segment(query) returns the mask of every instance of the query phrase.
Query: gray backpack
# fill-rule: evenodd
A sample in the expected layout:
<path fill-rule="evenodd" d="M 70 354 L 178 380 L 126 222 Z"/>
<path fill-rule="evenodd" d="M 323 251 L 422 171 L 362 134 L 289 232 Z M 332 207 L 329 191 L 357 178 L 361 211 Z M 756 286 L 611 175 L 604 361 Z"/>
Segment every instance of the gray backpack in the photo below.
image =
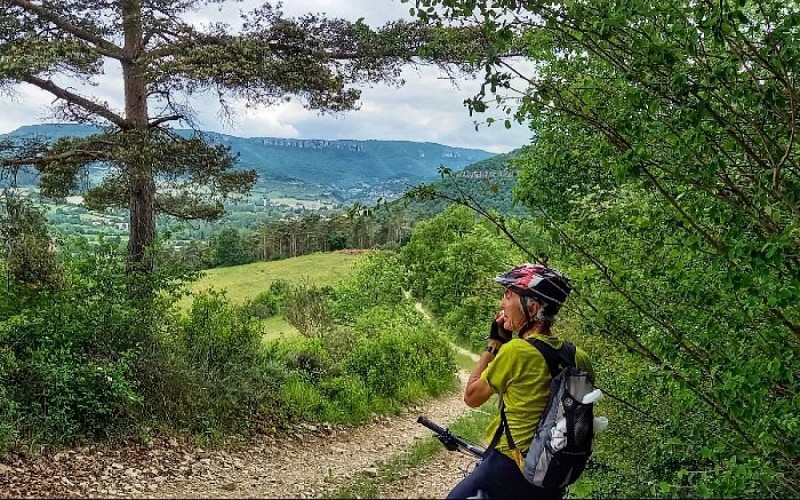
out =
<path fill-rule="evenodd" d="M 584 397 L 596 390 L 591 377 L 584 371 L 577 369 L 575 359 L 576 347 L 565 341 L 561 349 L 556 349 L 536 338 L 528 341 L 541 352 L 547 363 L 552 377 L 549 402 L 541 416 L 529 449 L 522 462 L 518 463 L 526 480 L 538 487 L 549 489 L 562 489 L 575 482 L 585 468 L 592 451 L 594 411 L 592 403 L 582 404 Z M 513 455 L 523 458 L 517 451 L 508 426 L 503 403 L 501 398 L 501 423 L 489 447 L 494 449 L 504 430 Z"/>

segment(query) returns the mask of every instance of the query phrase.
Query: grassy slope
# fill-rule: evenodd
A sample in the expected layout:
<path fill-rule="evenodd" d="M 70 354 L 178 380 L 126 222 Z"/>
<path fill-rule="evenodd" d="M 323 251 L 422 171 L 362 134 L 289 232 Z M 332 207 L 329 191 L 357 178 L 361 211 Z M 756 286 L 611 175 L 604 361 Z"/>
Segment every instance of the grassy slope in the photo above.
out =
<path fill-rule="evenodd" d="M 194 293 L 211 288 L 226 290 L 226 294 L 233 302 L 240 303 L 265 291 L 272 282 L 281 279 L 294 283 L 307 282 L 318 285 L 331 284 L 346 276 L 352 269 L 359 256 L 340 253 L 317 253 L 278 261 L 260 262 L 238 266 L 211 269 L 204 272 L 206 275 L 191 285 L 190 288 Z"/>
<path fill-rule="evenodd" d="M 226 296 L 236 303 L 242 303 L 247 299 L 252 298 L 268 288 L 271 282 L 281 279 L 295 283 L 306 282 L 318 285 L 331 284 L 341 279 L 351 272 L 355 263 L 360 256 L 341 253 L 317 253 L 288 259 L 268 262 L 260 262 L 238 266 L 211 269 L 204 272 L 205 275 L 188 288 L 194 293 L 212 288 L 226 291 Z M 275 316 L 262 321 L 267 334 L 265 339 L 275 338 L 283 334 L 293 335 L 297 333 L 296 329 L 279 316 Z M 182 308 L 188 308 L 192 298 L 184 298 L 181 302 Z"/>

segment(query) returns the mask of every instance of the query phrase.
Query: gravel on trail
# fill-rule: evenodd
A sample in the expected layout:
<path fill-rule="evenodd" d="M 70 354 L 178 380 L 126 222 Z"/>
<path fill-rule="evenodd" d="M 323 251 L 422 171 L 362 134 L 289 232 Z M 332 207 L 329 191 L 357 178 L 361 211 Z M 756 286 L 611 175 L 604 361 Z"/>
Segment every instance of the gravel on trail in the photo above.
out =
<path fill-rule="evenodd" d="M 411 469 L 402 474 L 399 480 L 384 486 L 378 494 L 378 498 L 395 499 L 406 499 L 445 498 L 452 488 L 472 470 L 475 464 L 475 458 L 459 453 L 450 452 L 443 450 L 432 457 L 428 463 L 417 469 Z"/>
<path fill-rule="evenodd" d="M 416 423 L 416 416 L 423 415 L 448 425 L 466 410 L 460 391 L 409 409 L 400 416 L 376 417 L 371 424 L 353 428 L 324 425 L 300 424 L 298 431 L 284 436 L 267 436 L 237 450 L 206 450 L 163 438 L 149 446 L 131 445 L 116 448 L 86 447 L 59 452 L 54 455 L 31 458 L 20 456 L 0 465 L 0 498 L 67 497 L 182 498 L 232 498 L 257 497 L 312 498 L 346 484 L 358 471 L 375 470 L 390 457 L 411 447 L 417 441 L 430 436 L 430 431 Z M 457 467 L 458 454 L 444 453 L 418 471 L 407 471 L 407 478 L 393 487 L 388 487 L 386 495 L 404 497 L 442 497 L 463 474 Z M 467 376 L 461 372 L 462 389 Z M 420 472 L 429 467 L 429 473 Z"/>
<path fill-rule="evenodd" d="M 461 397 L 468 375 L 462 371 L 459 375 L 462 390 L 408 409 L 400 416 L 374 418 L 372 423 L 358 427 L 301 424 L 288 435 L 266 436 L 237 449 L 207 450 L 166 438 L 160 438 L 147 445 L 129 445 L 112 448 L 99 446 L 77 448 L 32 458 L 20 454 L 0 466 L 0 498 L 80 497 L 85 498 L 313 498 L 344 485 L 358 472 L 378 469 L 384 461 L 430 436 L 430 431 L 415 422 L 418 415 L 425 415 L 446 426 L 467 410 Z M 474 460 L 460 454 L 443 451 L 421 468 L 405 471 L 399 480 L 384 486 L 381 498 L 443 498 L 471 466 Z M 463 349 L 454 347 L 477 361 L 477 356 Z M 429 318 L 420 303 L 416 303 L 417 311 Z"/>

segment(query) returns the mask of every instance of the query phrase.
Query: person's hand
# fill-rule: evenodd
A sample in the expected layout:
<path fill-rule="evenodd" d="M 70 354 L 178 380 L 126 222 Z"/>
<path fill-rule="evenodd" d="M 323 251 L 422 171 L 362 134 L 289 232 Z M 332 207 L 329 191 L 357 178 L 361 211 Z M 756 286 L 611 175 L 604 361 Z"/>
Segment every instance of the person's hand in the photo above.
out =
<path fill-rule="evenodd" d="M 504 328 L 503 326 L 504 320 L 504 312 L 500 311 L 492 321 L 489 335 L 486 340 L 495 340 L 503 344 L 512 339 L 513 332 Z"/>

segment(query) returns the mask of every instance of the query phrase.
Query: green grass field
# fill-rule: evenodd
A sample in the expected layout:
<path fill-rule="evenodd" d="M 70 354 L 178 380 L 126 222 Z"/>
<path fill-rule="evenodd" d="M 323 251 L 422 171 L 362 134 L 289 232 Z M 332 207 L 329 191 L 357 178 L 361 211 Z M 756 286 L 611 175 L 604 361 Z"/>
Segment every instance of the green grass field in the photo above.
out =
<path fill-rule="evenodd" d="M 294 283 L 306 282 L 317 285 L 332 284 L 348 275 L 353 269 L 355 262 L 362 256 L 342 253 L 317 253 L 288 259 L 268 262 L 260 262 L 238 266 L 211 269 L 204 272 L 204 276 L 189 286 L 189 290 L 195 293 L 210 289 L 225 290 L 227 296 L 233 303 L 242 303 L 266 290 L 272 282 L 281 279 Z M 273 316 L 262 321 L 266 333 L 263 339 L 270 340 L 279 338 L 283 335 L 290 336 L 298 334 L 298 331 L 279 316 Z M 192 298 L 186 297 L 179 303 L 183 309 L 188 309 Z"/>
<path fill-rule="evenodd" d="M 267 342 L 268 341 L 279 340 L 282 338 L 299 335 L 300 333 L 295 327 L 290 324 L 280 315 L 276 315 L 259 321 L 264 329 L 263 341 Z"/>
<path fill-rule="evenodd" d="M 234 302 L 241 303 L 267 289 L 272 282 L 281 279 L 294 283 L 306 282 L 317 285 L 332 284 L 349 274 L 360 256 L 341 253 L 317 253 L 278 261 L 260 262 L 238 266 L 211 269 L 203 272 L 206 275 L 189 286 L 191 292 L 198 292 L 212 288 L 219 290 L 226 290 L 226 296 Z"/>

